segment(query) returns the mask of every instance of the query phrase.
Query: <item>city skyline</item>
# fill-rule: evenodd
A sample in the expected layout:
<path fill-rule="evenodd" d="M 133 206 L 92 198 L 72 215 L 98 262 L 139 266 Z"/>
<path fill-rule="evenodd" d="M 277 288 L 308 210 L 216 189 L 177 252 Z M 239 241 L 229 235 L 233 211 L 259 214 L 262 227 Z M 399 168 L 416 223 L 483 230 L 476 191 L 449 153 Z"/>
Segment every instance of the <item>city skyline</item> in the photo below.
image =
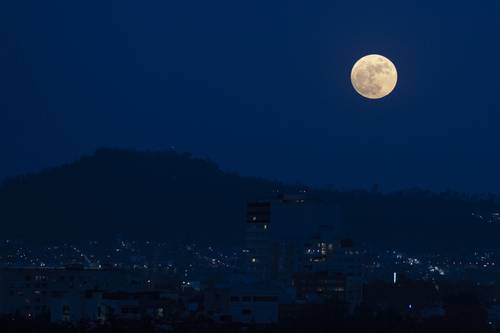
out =
<path fill-rule="evenodd" d="M 500 1 L 494 0 L 470 2 L 425 0 L 289 1 L 180 0 L 142 1 L 127 0 L 69 1 L 14 0 L 0 2 L 0 333 L 19 333 L 304 333 L 500 333 L 500 138 L 499 65 Z"/>

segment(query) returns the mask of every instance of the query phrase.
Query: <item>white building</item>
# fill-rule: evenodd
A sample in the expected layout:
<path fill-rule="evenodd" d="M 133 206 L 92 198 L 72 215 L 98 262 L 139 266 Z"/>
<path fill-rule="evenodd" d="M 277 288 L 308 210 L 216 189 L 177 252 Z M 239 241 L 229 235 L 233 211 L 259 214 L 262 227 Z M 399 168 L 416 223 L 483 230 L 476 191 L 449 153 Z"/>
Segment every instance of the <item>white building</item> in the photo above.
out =
<path fill-rule="evenodd" d="M 78 266 L 51 268 L 46 267 L 8 268 L 0 268 L 0 313 L 7 314 L 17 314 L 30 317 L 49 312 L 49 301 L 68 295 L 77 295 L 87 290 L 128 291 L 137 291 L 146 289 L 150 286 L 148 274 L 143 271 L 136 271 L 112 269 L 88 269 Z"/>
<path fill-rule="evenodd" d="M 256 284 L 234 283 L 233 285 L 221 286 L 212 290 L 208 291 L 205 306 L 208 314 L 213 318 L 220 321 L 228 321 L 244 323 L 254 323 L 263 324 L 272 323 L 278 321 L 279 315 L 279 306 L 283 303 L 288 303 L 292 301 L 293 295 L 288 294 L 281 288 L 267 284 L 260 283 Z"/>

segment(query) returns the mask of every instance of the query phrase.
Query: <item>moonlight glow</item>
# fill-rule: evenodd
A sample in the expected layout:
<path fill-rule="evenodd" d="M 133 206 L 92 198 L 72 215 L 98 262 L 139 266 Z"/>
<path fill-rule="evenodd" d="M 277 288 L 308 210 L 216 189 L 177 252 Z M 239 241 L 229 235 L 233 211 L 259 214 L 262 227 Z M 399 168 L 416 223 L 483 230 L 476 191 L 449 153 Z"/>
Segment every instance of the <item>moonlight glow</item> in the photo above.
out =
<path fill-rule="evenodd" d="M 354 65 L 351 72 L 351 81 L 354 88 L 360 95 L 370 99 L 378 99 L 386 96 L 392 92 L 396 85 L 397 81 L 397 70 L 393 63 L 385 57 L 380 55 L 373 54 L 365 56 L 357 61 Z"/>

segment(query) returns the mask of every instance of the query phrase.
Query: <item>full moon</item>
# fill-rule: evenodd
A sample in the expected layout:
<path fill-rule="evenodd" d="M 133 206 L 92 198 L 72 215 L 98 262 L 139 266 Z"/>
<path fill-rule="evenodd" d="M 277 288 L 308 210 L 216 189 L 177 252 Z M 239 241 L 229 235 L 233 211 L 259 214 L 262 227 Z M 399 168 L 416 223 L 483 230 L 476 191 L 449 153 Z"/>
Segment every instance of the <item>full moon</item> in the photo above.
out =
<path fill-rule="evenodd" d="M 351 73 L 351 81 L 354 88 L 360 95 L 370 99 L 379 99 L 384 97 L 391 93 L 395 87 L 397 82 L 397 71 L 395 65 L 390 60 L 383 56 L 375 54 L 371 54 L 363 57 L 356 62 L 353 67 Z"/>

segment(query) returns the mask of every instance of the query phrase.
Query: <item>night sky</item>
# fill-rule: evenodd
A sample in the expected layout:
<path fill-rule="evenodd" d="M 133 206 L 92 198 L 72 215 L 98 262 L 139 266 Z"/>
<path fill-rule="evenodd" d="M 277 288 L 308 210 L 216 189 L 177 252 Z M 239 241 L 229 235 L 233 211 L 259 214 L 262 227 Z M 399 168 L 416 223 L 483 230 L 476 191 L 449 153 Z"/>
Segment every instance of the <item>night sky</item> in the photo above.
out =
<path fill-rule="evenodd" d="M 0 178 L 70 161 L 101 147 L 127 147 L 148 150 L 176 149 L 214 160 L 225 170 L 293 182 L 367 188 L 377 182 L 383 191 L 417 186 L 437 190 L 490 191 L 500 193 L 500 36 L 500 6 L 497 0 L 471 1 L 234 1 L 181 0 L 175 1 L 66 1 L 16 0 L 0 4 Z M 395 91 L 384 99 L 373 101 L 357 95 L 350 84 L 350 70 L 357 58 L 370 53 L 384 54 L 398 67 L 399 80 Z"/>

